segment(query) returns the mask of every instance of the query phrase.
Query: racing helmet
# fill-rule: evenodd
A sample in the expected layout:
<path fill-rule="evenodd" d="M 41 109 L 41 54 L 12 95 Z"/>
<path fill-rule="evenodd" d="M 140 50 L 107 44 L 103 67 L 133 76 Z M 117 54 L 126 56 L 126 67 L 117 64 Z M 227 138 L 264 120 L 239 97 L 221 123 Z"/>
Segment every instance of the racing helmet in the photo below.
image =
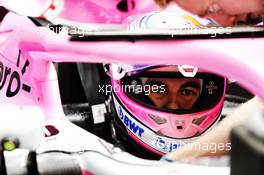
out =
<path fill-rule="evenodd" d="M 154 155 L 162 155 L 175 150 L 184 144 L 190 142 L 211 128 L 219 119 L 223 105 L 226 87 L 226 78 L 208 71 L 188 65 L 138 65 L 116 64 L 111 64 L 109 70 L 111 78 L 113 107 L 116 112 L 115 122 L 118 132 L 123 132 L 122 139 L 134 142 L 134 144 L 146 150 Z M 187 14 L 183 14 L 167 12 L 154 12 L 146 15 L 131 23 L 130 29 L 164 28 L 172 27 L 189 28 L 201 28 L 202 26 L 198 20 Z"/>
<path fill-rule="evenodd" d="M 176 32 L 185 31 L 186 33 L 189 32 L 199 32 L 194 29 L 201 29 L 206 28 L 210 26 L 217 26 L 217 25 L 213 20 L 205 18 L 201 18 L 179 9 L 175 9 L 175 11 L 155 11 L 147 13 L 143 15 L 135 15 L 131 17 L 127 18 L 126 23 L 127 21 L 129 30 L 133 30 L 152 29 L 176 29 Z"/>
<path fill-rule="evenodd" d="M 114 107 L 118 117 L 119 122 L 126 129 L 127 135 L 139 144 L 150 151 L 161 155 L 176 150 L 178 147 L 191 141 L 205 132 L 215 124 L 219 120 L 224 100 L 226 81 L 224 77 L 192 66 L 184 65 L 125 65 L 111 64 L 111 81 L 113 96 Z"/>

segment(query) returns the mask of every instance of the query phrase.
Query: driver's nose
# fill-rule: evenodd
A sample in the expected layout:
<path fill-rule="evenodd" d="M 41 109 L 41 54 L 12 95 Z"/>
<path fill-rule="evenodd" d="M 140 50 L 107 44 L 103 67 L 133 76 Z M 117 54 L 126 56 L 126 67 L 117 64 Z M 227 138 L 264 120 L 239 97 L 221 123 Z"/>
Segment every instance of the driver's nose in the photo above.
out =
<path fill-rule="evenodd" d="M 166 105 L 167 109 L 171 109 L 175 110 L 179 109 L 179 106 L 177 102 L 175 101 L 177 100 L 172 100 L 174 101 L 171 101 Z"/>
<path fill-rule="evenodd" d="M 176 110 L 180 108 L 178 101 L 177 92 L 178 94 L 178 88 L 176 87 L 174 87 L 170 89 L 171 94 L 170 92 L 168 95 L 168 100 L 166 106 L 167 110 L 168 109 Z"/>

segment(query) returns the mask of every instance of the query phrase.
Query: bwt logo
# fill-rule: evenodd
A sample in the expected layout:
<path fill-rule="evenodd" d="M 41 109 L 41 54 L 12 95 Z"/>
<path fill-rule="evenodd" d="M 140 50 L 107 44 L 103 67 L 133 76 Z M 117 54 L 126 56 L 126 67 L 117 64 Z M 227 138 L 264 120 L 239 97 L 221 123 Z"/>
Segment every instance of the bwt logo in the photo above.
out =
<path fill-rule="evenodd" d="M 139 126 L 134 122 L 126 115 L 120 105 L 118 109 L 118 114 L 123 123 L 131 130 L 129 131 L 133 131 L 132 132 L 140 137 L 142 137 L 143 132 L 144 134 L 144 129 Z"/>
<path fill-rule="evenodd" d="M 8 83 L 6 94 L 7 97 L 13 97 L 18 94 L 21 88 L 21 79 L 19 73 L 16 71 L 14 71 L 10 68 L 4 65 L 3 62 L 0 61 L 0 90 L 2 90 L 6 83 L 7 85 Z M 21 70 L 22 76 L 26 72 L 26 68 L 29 66 L 29 62 L 27 59 Z M 30 93 L 31 87 L 25 84 L 22 84 L 22 89 L 27 92 Z M 21 51 L 19 51 L 19 56 L 18 54 L 17 62 L 16 66 L 19 67 Z M 8 81 L 8 77 L 10 77 L 9 79 Z"/>

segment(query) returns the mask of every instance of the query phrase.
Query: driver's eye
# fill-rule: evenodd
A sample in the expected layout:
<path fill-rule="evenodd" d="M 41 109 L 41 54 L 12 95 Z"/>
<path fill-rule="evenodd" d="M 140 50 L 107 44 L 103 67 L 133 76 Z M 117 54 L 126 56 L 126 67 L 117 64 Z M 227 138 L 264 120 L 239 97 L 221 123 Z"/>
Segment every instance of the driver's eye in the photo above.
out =
<path fill-rule="evenodd" d="M 195 93 L 191 90 L 187 89 L 182 89 L 181 92 L 182 95 L 187 95 L 185 96 L 192 95 Z"/>

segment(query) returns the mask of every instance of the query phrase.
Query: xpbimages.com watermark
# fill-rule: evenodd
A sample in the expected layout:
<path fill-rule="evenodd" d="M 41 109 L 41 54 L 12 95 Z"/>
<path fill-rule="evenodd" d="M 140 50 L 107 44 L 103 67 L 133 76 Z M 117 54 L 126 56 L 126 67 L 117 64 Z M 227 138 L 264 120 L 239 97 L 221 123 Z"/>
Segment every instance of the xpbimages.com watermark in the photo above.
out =
<path fill-rule="evenodd" d="M 99 85 L 99 93 L 103 93 L 108 95 L 112 93 L 113 92 L 117 93 L 120 92 L 126 93 L 141 94 L 149 95 L 152 93 L 164 93 L 166 90 L 165 85 L 148 85 L 150 84 L 142 85 L 138 84 L 134 83 L 136 84 L 122 85 L 116 84 L 112 86 L 113 85 Z"/>
<path fill-rule="evenodd" d="M 154 141 L 152 142 L 154 143 L 153 145 L 157 148 L 165 151 L 166 152 L 172 152 L 184 147 L 185 150 L 196 151 L 208 152 L 212 154 L 214 154 L 220 151 L 230 151 L 231 149 L 231 144 L 230 142 L 226 143 L 217 143 L 213 142 L 209 143 L 193 143 L 195 142 L 186 143 L 186 142 L 181 140 L 176 143 L 175 142 L 171 142 L 163 138 L 159 137 Z"/>
<path fill-rule="evenodd" d="M 197 144 L 199 143 L 191 144 L 186 144 L 184 145 L 185 149 L 187 149 L 197 151 L 202 151 L 211 152 L 209 153 L 214 154 L 220 151 L 230 151 L 231 149 L 231 145 L 230 141 L 229 143 L 217 143 L 211 142 L 213 143 L 203 143 Z"/>
<path fill-rule="evenodd" d="M 200 28 L 176 28 L 171 30 L 171 36 L 173 37 L 177 35 L 211 35 L 209 36 L 213 38 L 216 37 L 218 35 L 230 35 L 232 32 L 232 27 L 206 27 L 204 26 Z"/>

